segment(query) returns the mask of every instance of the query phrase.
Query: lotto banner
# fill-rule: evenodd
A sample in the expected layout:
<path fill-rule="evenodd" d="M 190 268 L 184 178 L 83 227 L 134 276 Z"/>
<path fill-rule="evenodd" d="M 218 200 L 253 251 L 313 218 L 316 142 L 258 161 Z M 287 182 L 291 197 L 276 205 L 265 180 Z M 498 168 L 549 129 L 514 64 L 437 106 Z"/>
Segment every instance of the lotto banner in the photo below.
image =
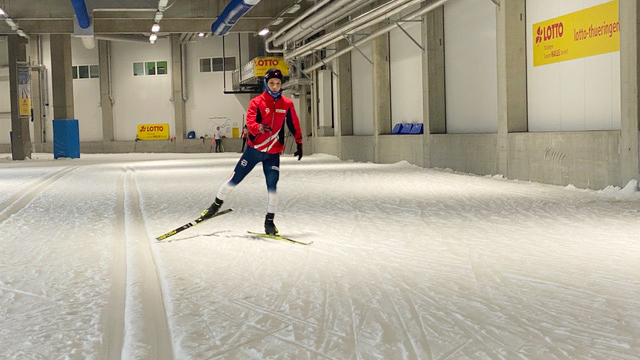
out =
<path fill-rule="evenodd" d="M 289 67 L 282 57 L 257 57 L 252 60 L 244 66 L 243 66 L 241 74 L 241 81 L 246 81 L 255 77 L 262 78 L 269 69 L 274 68 L 281 70 L 285 77 L 289 75 Z"/>
<path fill-rule="evenodd" d="M 607 3 L 538 23 L 533 25 L 533 56 L 534 66 L 540 66 L 575 59 L 618 51 L 620 50 L 620 30 L 618 0 Z"/>
<path fill-rule="evenodd" d="M 138 129 L 137 140 L 169 140 L 169 124 L 139 124 Z"/>

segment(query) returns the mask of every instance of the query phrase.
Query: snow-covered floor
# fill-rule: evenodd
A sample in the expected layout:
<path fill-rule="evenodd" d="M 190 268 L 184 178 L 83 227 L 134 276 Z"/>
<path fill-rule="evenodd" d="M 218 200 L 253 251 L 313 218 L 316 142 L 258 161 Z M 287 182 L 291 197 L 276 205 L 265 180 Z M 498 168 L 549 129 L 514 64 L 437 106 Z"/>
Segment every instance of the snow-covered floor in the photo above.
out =
<path fill-rule="evenodd" d="M 385 165 L 345 162 L 326 155 L 307 156 L 301 162 L 283 156 L 279 186 L 280 206 L 275 220 L 281 234 L 315 243 L 309 246 L 252 238 L 245 231 L 262 231 L 267 189 L 259 166 L 231 194 L 224 205 L 236 211 L 204 223 L 159 243 L 154 238 L 191 220 L 211 203 L 220 184 L 228 178 L 240 154 L 225 154 L 156 154 L 82 155 L 82 159 L 53 161 L 50 154 L 37 154 L 36 160 L 10 162 L 7 154 L 0 154 L 0 359 L 14 359 L 308 359 L 640 359 L 640 194 L 632 188 L 592 191 L 424 169 L 404 163 Z"/>

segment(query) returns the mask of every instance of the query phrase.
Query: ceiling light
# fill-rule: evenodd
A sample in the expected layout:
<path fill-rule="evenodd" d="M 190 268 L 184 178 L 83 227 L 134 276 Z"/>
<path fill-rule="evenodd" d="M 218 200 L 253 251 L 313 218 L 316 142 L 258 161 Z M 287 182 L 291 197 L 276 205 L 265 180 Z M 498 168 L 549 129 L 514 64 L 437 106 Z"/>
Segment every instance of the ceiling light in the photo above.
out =
<path fill-rule="evenodd" d="M 151 34 L 149 38 L 149 39 L 152 43 L 156 41 L 158 37 L 157 36 L 155 33 L 153 34 Z"/>
<path fill-rule="evenodd" d="M 1 7 L 0 10 L 0 15 L 4 16 L 5 14 L 6 16 L 6 13 Z"/>
<path fill-rule="evenodd" d="M 153 24 L 153 25 L 151 29 L 152 32 L 156 33 L 160 31 L 160 25 L 157 23 Z"/>
<path fill-rule="evenodd" d="M 162 20 L 163 16 L 163 12 L 159 11 L 157 12 L 156 13 L 154 19 L 155 22 L 158 22 Z"/>
<path fill-rule="evenodd" d="M 18 28 L 17 33 L 18 35 L 23 37 L 28 38 L 28 36 L 23 30 L 19 29 Z"/>
<path fill-rule="evenodd" d="M 271 23 L 270 25 L 274 25 L 275 26 L 281 24 L 284 20 L 284 19 L 280 17 L 278 18 Z"/>
<path fill-rule="evenodd" d="M 264 36 L 268 34 L 270 32 L 268 28 L 266 28 L 262 29 L 258 34 L 261 36 Z"/>
<path fill-rule="evenodd" d="M 16 23 L 10 18 L 8 18 L 4 21 L 11 27 L 15 27 L 16 25 Z"/>
<path fill-rule="evenodd" d="M 199 37 L 204 37 L 205 35 L 205 34 L 201 32 L 201 33 L 198 34 Z"/>
<path fill-rule="evenodd" d="M 293 4 L 285 13 L 292 14 L 298 11 L 301 7 L 299 4 Z"/>

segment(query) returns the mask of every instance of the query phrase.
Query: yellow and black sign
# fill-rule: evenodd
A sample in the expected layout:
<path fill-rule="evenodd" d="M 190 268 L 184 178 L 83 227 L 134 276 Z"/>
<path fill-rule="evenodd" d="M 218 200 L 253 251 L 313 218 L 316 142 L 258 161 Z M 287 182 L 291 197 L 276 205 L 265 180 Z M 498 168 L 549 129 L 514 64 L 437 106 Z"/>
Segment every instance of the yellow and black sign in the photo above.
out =
<path fill-rule="evenodd" d="M 169 124 L 139 124 L 138 127 L 137 139 L 142 140 L 169 140 Z"/>
<path fill-rule="evenodd" d="M 620 51 L 620 29 L 618 0 L 610 2 L 542 22 L 533 25 L 533 58 L 534 66 L 538 66 L 613 52 Z"/>
<path fill-rule="evenodd" d="M 282 57 L 256 57 L 244 66 L 243 67 L 241 73 L 241 81 L 245 81 L 249 79 L 258 78 L 262 78 L 268 70 L 272 68 L 279 69 L 285 77 L 289 77 L 289 66 Z"/>

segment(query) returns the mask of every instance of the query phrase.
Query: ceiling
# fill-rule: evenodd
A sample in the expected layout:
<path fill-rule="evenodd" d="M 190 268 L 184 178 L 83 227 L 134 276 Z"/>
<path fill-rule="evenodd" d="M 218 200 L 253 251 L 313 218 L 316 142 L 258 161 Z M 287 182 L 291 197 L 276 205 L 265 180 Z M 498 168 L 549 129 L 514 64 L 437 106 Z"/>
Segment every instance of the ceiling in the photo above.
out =
<path fill-rule="evenodd" d="M 85 0 L 88 11 L 93 20 L 95 34 L 130 34 L 149 33 L 158 5 L 158 0 Z M 0 0 L 0 7 L 28 34 L 74 33 L 73 21 L 74 11 L 70 0 Z M 163 33 L 210 32 L 211 24 L 231 0 L 169 0 L 168 7 L 160 24 Z M 315 4 L 318 0 L 264 0 L 259 3 L 237 22 L 230 32 L 257 32 L 273 19 L 298 1 L 302 9 L 292 15 L 283 16 L 285 20 L 281 26 Z M 0 21 L 0 34 L 15 34 L 4 21 Z"/>

